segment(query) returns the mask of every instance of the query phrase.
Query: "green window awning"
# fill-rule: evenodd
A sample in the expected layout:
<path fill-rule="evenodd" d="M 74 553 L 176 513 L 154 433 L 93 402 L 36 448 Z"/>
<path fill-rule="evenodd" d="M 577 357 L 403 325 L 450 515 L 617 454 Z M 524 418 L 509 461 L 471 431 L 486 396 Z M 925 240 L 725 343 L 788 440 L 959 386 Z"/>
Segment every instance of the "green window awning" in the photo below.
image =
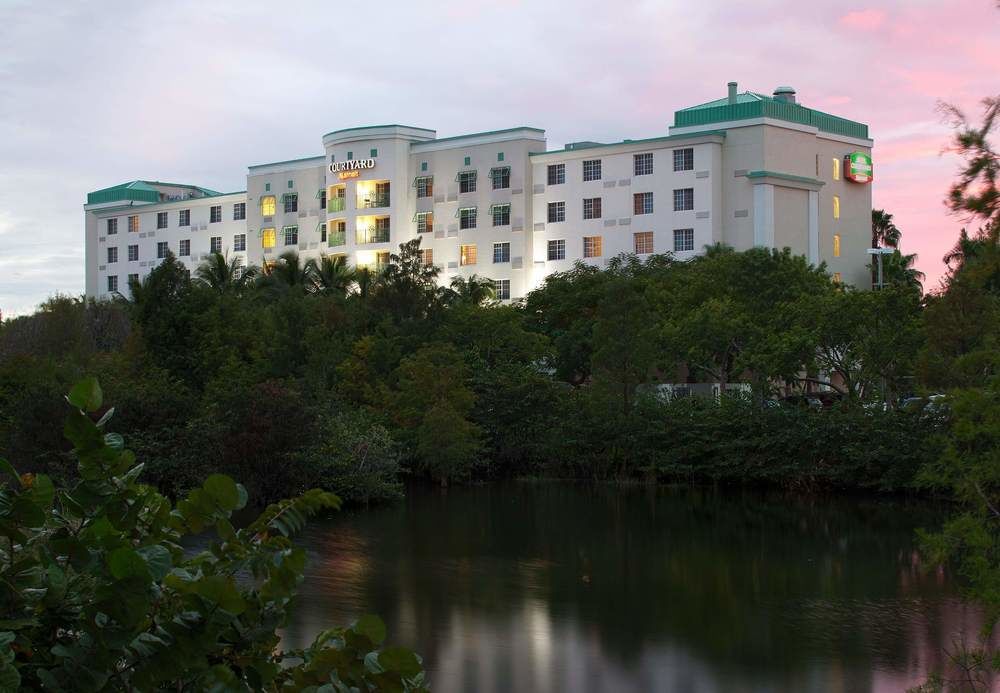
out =
<path fill-rule="evenodd" d="M 505 210 L 503 209 L 509 210 L 512 204 L 508 203 L 494 203 L 496 204 L 491 204 L 489 210 L 490 214 L 492 214 L 498 210 Z"/>
<path fill-rule="evenodd" d="M 456 210 L 455 219 L 461 216 L 463 212 L 469 212 L 476 213 L 478 208 L 474 206 L 472 207 L 461 207 Z"/>
<path fill-rule="evenodd" d="M 467 177 L 476 178 L 477 176 L 477 170 L 464 170 L 457 173 L 455 180 L 457 182 L 462 180 L 463 176 Z"/>
<path fill-rule="evenodd" d="M 413 183 L 413 187 L 417 187 L 421 181 L 433 181 L 433 176 L 427 175 L 429 176 L 419 176 L 415 177 Z"/>

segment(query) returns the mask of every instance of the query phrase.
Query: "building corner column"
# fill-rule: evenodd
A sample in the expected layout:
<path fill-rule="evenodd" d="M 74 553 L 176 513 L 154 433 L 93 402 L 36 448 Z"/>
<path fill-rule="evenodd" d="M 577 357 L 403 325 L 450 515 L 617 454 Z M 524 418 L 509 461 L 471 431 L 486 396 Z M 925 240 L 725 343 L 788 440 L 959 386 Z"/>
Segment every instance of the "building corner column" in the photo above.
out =
<path fill-rule="evenodd" d="M 819 227 L 818 191 L 809 191 L 808 204 L 808 239 L 807 243 L 808 253 L 808 259 L 811 264 L 815 266 L 819 265 L 820 260 L 819 245 Z"/>
<path fill-rule="evenodd" d="M 754 245 L 760 247 L 773 248 L 775 231 L 774 224 L 774 184 L 761 183 L 754 186 L 753 193 L 754 217 L 753 221 L 754 235 Z"/>

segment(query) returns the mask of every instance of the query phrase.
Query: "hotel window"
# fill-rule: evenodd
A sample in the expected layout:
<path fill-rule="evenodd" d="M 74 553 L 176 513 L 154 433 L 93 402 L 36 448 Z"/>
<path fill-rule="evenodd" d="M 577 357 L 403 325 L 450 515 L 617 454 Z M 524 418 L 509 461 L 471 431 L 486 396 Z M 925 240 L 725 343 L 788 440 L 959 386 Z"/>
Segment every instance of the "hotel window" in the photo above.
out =
<path fill-rule="evenodd" d="M 265 249 L 274 249 L 276 242 L 276 232 L 274 228 L 266 228 L 261 230 L 262 246 Z"/>
<path fill-rule="evenodd" d="M 477 225 L 477 207 L 459 208 L 460 229 L 474 229 Z"/>
<path fill-rule="evenodd" d="M 673 191 L 674 195 L 674 211 L 691 211 L 694 207 L 694 201 L 693 203 L 694 193 L 693 188 L 685 188 L 683 189 L 676 189 Z"/>
<path fill-rule="evenodd" d="M 565 183 L 565 164 L 558 164 L 547 165 L 547 185 L 553 185 L 561 184 Z"/>
<path fill-rule="evenodd" d="M 496 190 L 501 189 L 506 189 L 510 187 L 510 168 L 509 166 L 491 168 L 490 175 L 492 182 L 492 189 Z"/>
<path fill-rule="evenodd" d="M 269 192 L 271 189 L 271 185 L 268 181 L 268 183 L 265 183 L 265 192 Z"/>
<path fill-rule="evenodd" d="M 505 156 L 504 152 L 498 152 L 497 156 L 497 160 L 498 162 L 502 162 L 505 160 Z"/>
<path fill-rule="evenodd" d="M 233 210 L 233 220 L 244 220 L 246 217 L 246 207 L 245 203 L 235 203 Z"/>
<path fill-rule="evenodd" d="M 495 298 L 499 300 L 510 300 L 510 279 L 502 279 L 493 281 Z"/>
<path fill-rule="evenodd" d="M 191 255 L 190 248 L 190 243 L 191 243 L 189 239 L 183 239 L 179 241 L 179 256 L 184 257 L 188 257 Z"/>
<path fill-rule="evenodd" d="M 128 216 L 128 232 L 134 233 L 139 231 L 139 215 Z"/>
<path fill-rule="evenodd" d="M 118 247 L 107 247 L 107 264 L 117 263 L 118 259 Z"/>
<path fill-rule="evenodd" d="M 599 196 L 594 198 L 583 198 L 583 219 L 599 219 L 602 215 L 602 200 Z"/>
<path fill-rule="evenodd" d="M 602 161 L 598 159 L 596 160 L 585 160 L 582 162 L 583 170 L 583 181 L 592 181 L 601 180 L 602 174 Z"/>
<path fill-rule="evenodd" d="M 468 245 L 460 245 L 460 265 L 463 266 L 475 265 L 477 262 L 477 252 L 476 245 L 472 244 Z"/>
<path fill-rule="evenodd" d="M 118 292 L 118 277 L 113 275 L 107 277 L 107 288 L 108 292 Z"/>
<path fill-rule="evenodd" d="M 428 163 L 426 162 L 421 162 L 421 171 L 425 173 L 428 169 Z"/>
<path fill-rule="evenodd" d="M 139 273 L 132 273 L 128 275 L 128 284 L 130 287 L 134 284 L 139 282 Z"/>
<path fill-rule="evenodd" d="M 190 210 L 179 210 L 179 226 L 183 227 L 190 226 Z"/>
<path fill-rule="evenodd" d="M 834 234 L 833 239 L 833 257 L 841 257 L 841 236 L 838 234 Z"/>
<path fill-rule="evenodd" d="M 839 196 L 834 195 L 833 198 L 833 219 L 840 219 L 840 200 Z"/>
<path fill-rule="evenodd" d="M 840 173 L 841 163 L 838 158 L 832 158 L 832 178 L 835 182 L 840 179 Z"/>
<path fill-rule="evenodd" d="M 651 153 L 634 154 L 634 176 L 649 175 L 653 173 L 653 154 Z"/>
<path fill-rule="evenodd" d="M 166 229 L 168 226 L 168 212 L 158 212 L 157 215 L 156 229 Z"/>
<path fill-rule="evenodd" d="M 693 148 L 686 148 L 673 150 L 673 163 L 674 171 L 686 171 L 693 170 Z"/>
<path fill-rule="evenodd" d="M 221 237 L 210 237 L 210 252 L 214 254 L 222 254 L 222 241 Z"/>
<path fill-rule="evenodd" d="M 328 234 L 328 246 L 331 247 L 341 246 L 346 244 L 346 221 L 334 221 L 332 226 L 329 227 Z"/>
<path fill-rule="evenodd" d="M 347 154 L 347 160 L 353 160 L 353 151 L 348 151 Z"/>
<path fill-rule="evenodd" d="M 293 180 L 287 180 L 287 189 L 292 189 L 293 187 Z"/>
<path fill-rule="evenodd" d="M 654 205 L 652 192 L 634 193 L 634 206 L 633 213 L 637 215 L 648 214 L 653 213 Z"/>
<path fill-rule="evenodd" d="M 218 223 L 222 221 L 222 209 L 221 205 L 219 205 L 210 207 L 210 223 Z"/>
<path fill-rule="evenodd" d="M 510 225 L 510 204 L 496 204 L 491 207 L 493 226 L 497 227 Z"/>
<path fill-rule="evenodd" d="M 297 202 L 298 198 L 297 194 L 286 193 L 283 197 L 284 207 L 284 213 L 293 213 L 298 211 L 298 207 Z"/>
<path fill-rule="evenodd" d="M 471 164 L 471 157 L 467 156 L 465 157 L 464 158 L 464 165 L 466 166 L 470 166 Z"/>
<path fill-rule="evenodd" d="M 636 255 L 650 254 L 654 252 L 653 232 L 638 232 L 634 234 L 634 251 Z"/>
<path fill-rule="evenodd" d="M 157 258 L 160 259 L 167 257 L 169 251 L 169 247 L 167 242 L 157 242 Z"/>
<path fill-rule="evenodd" d="M 417 233 L 429 233 L 433 231 L 433 212 L 422 212 L 416 214 L 417 228 Z"/>
<path fill-rule="evenodd" d="M 674 252 L 692 251 L 694 248 L 694 229 L 676 229 L 674 232 Z"/>
<path fill-rule="evenodd" d="M 327 193 L 325 188 L 321 188 L 317 193 L 317 196 L 320 201 L 319 203 L 320 209 L 325 209 L 327 205 Z"/>
<path fill-rule="evenodd" d="M 376 158 L 378 155 L 378 149 L 376 148 L 371 148 L 370 151 L 370 158 Z"/>
<path fill-rule="evenodd" d="M 234 268 L 233 277 L 238 280 L 243 278 L 245 272 L 245 267 L 242 258 L 236 258 L 237 262 Z"/>
<path fill-rule="evenodd" d="M 583 237 L 583 256 L 587 258 L 601 257 L 602 253 L 602 237 L 600 236 Z"/>
<path fill-rule="evenodd" d="M 139 247 L 136 243 L 135 245 L 129 245 L 127 249 L 128 253 L 128 261 L 139 261 Z"/>
<path fill-rule="evenodd" d="M 424 249 L 420 249 L 420 256 L 421 262 L 423 266 L 429 266 L 433 265 L 433 249 L 429 248 Z"/>
<path fill-rule="evenodd" d="M 287 226 L 283 228 L 284 236 L 284 246 L 296 245 L 298 242 L 298 226 Z"/>
<path fill-rule="evenodd" d="M 276 199 L 274 195 L 268 195 L 260 197 L 260 203 L 261 215 L 265 217 L 274 217 L 276 210 Z"/>
<path fill-rule="evenodd" d="M 547 221 L 550 223 L 565 222 L 565 204 L 564 200 L 559 202 L 549 202 L 547 208 Z"/>
<path fill-rule="evenodd" d="M 118 218 L 112 218 L 107 220 L 107 234 L 112 235 L 117 234 Z"/>
<path fill-rule="evenodd" d="M 842 283 L 842 276 L 840 272 L 835 272 L 832 277 L 832 281 L 836 283 Z"/>
<path fill-rule="evenodd" d="M 510 262 L 510 242 L 493 243 L 493 264 L 506 263 Z"/>
<path fill-rule="evenodd" d="M 421 176 L 416 178 L 415 182 L 416 190 L 416 194 L 418 198 L 425 198 L 433 196 L 433 176 Z"/>
<path fill-rule="evenodd" d="M 564 260 L 566 256 L 566 241 L 562 239 L 557 240 L 549 240 L 547 244 L 547 260 L 550 261 Z"/>
<path fill-rule="evenodd" d="M 459 193 L 471 193 L 476 191 L 477 183 L 477 171 L 463 171 L 458 174 L 457 179 L 459 183 Z"/>
<path fill-rule="evenodd" d="M 320 235 L 320 242 L 323 243 L 327 242 L 327 227 L 326 223 L 322 223 L 319 225 Z"/>

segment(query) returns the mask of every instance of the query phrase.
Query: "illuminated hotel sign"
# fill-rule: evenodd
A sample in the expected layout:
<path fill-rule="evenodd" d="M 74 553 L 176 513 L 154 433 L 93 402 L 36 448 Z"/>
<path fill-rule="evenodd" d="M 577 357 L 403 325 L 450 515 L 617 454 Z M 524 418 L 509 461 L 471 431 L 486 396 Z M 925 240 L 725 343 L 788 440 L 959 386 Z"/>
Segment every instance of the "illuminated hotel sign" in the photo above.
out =
<path fill-rule="evenodd" d="M 873 178 L 873 168 L 871 156 L 863 152 L 854 152 L 844 157 L 844 174 L 846 179 L 858 183 L 869 183 Z"/>
<path fill-rule="evenodd" d="M 355 178 L 360 176 L 361 170 L 375 168 L 375 158 L 369 158 L 367 159 L 350 160 L 339 162 L 334 162 L 329 165 L 330 172 L 339 174 L 339 179 Z"/>

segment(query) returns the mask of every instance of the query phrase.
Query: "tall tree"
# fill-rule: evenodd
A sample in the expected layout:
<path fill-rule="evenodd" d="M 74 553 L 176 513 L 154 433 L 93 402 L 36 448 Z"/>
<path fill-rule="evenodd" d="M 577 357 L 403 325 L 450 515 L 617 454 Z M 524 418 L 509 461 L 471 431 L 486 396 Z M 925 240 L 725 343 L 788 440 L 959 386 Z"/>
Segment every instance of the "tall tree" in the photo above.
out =
<path fill-rule="evenodd" d="M 240 293 L 254 282 L 259 272 L 258 268 L 254 266 L 244 267 L 242 259 L 238 257 L 228 258 L 220 253 L 212 253 L 195 269 L 195 276 L 198 283 L 220 293 L 234 292 Z"/>
<path fill-rule="evenodd" d="M 983 110 L 982 121 L 978 126 L 970 122 L 964 112 L 954 105 L 942 102 L 938 106 L 955 130 L 951 150 L 959 155 L 963 160 L 958 179 L 949 189 L 947 205 L 954 213 L 987 223 L 1000 221 L 1000 190 L 997 185 L 1000 174 L 1000 153 L 991 140 L 1000 112 L 1000 95 L 983 99 Z"/>
<path fill-rule="evenodd" d="M 309 260 L 307 264 L 312 282 L 311 291 L 341 298 L 345 297 L 357 280 L 357 273 L 348 263 L 346 258 L 342 255 L 329 256 L 324 254 L 318 261 Z"/>
<path fill-rule="evenodd" d="M 893 220 L 893 215 L 882 209 L 872 209 L 871 247 L 888 247 L 897 248 L 901 237 L 901 232 L 896 226 Z"/>

